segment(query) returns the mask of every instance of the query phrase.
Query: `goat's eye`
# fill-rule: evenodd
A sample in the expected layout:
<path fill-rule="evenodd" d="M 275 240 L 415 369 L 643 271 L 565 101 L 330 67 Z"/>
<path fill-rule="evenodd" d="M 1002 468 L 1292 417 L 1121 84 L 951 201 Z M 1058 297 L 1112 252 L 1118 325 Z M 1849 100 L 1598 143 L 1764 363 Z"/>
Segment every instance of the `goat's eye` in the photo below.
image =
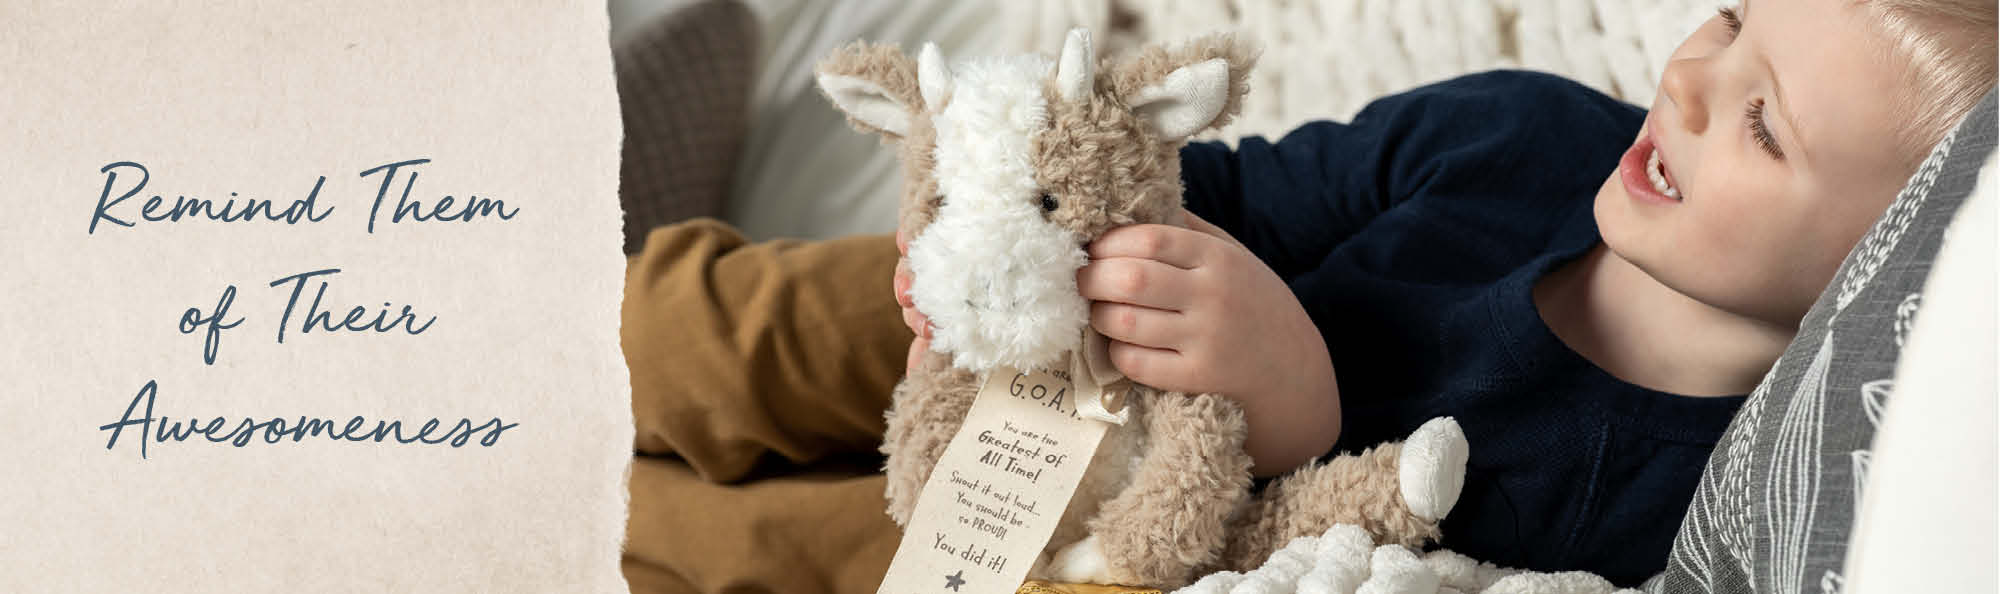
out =
<path fill-rule="evenodd" d="M 1049 194 L 1042 194 L 1040 197 L 1040 207 L 1046 212 L 1053 212 L 1058 208 L 1058 204 L 1055 198 Z"/>

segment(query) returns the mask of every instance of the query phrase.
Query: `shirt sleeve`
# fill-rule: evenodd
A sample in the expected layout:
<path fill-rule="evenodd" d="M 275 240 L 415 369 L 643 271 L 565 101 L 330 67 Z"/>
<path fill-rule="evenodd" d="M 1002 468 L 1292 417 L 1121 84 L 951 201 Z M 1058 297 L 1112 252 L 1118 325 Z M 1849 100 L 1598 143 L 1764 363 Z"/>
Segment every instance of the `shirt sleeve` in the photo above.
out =
<path fill-rule="evenodd" d="M 1244 137 L 1234 151 L 1222 142 L 1189 143 L 1181 152 L 1186 209 L 1228 232 L 1286 280 L 1310 268 L 1340 242 L 1395 203 L 1383 186 L 1382 167 L 1391 164 L 1378 148 L 1389 132 L 1380 121 L 1358 117 L 1354 123 L 1314 122 L 1303 125 L 1274 143 L 1262 137 Z"/>
<path fill-rule="evenodd" d="M 1447 193 L 1442 185 L 1491 182 L 1494 187 L 1506 187 L 1516 175 L 1541 175 L 1528 164 L 1566 151 L 1559 137 L 1569 118 L 1600 119 L 1603 114 L 1575 114 L 1576 109 L 1617 112 L 1622 118 L 1638 111 L 1555 75 L 1518 71 L 1498 71 L 1455 78 L 1379 99 L 1366 106 L 1349 122 L 1316 121 L 1304 124 L 1274 142 L 1261 137 L 1245 137 L 1234 151 L 1221 142 L 1190 143 L 1180 152 L 1186 209 L 1230 233 L 1287 281 L 1318 266 L 1335 248 L 1384 213 L 1417 196 Z M 1522 150 L 1540 143 L 1542 150 Z"/>

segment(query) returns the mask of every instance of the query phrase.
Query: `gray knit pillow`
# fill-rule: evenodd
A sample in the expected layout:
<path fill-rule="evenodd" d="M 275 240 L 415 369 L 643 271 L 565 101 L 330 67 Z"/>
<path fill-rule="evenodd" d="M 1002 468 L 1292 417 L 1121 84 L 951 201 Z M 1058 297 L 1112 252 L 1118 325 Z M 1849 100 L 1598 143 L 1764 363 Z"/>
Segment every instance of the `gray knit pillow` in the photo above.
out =
<path fill-rule="evenodd" d="M 750 10 L 735 0 L 703 0 L 672 9 L 614 43 L 613 58 L 625 132 L 621 168 L 620 199 L 625 211 L 625 252 L 636 253 L 650 229 L 667 223 L 700 216 L 722 216 L 731 177 L 748 131 L 747 101 L 758 44 L 758 24 Z"/>
<path fill-rule="evenodd" d="M 1665 572 L 1645 584 L 1653 593 L 1837 593 L 1843 590 L 1843 565 L 1880 413 L 1895 387 L 1894 369 L 1943 233 L 1974 186 L 1980 166 L 1996 146 L 1996 97 L 1990 92 L 1953 132 L 1940 142 L 1880 219 L 1849 254 L 1834 279 L 1808 313 L 1797 336 L 1742 407 L 1713 452 L 1675 541 Z"/>

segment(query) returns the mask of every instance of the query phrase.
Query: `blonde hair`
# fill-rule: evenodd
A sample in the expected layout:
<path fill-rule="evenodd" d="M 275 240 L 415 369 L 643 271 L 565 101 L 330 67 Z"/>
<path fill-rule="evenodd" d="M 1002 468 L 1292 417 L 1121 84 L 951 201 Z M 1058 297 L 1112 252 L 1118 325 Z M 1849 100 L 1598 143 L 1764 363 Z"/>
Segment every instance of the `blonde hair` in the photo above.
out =
<path fill-rule="evenodd" d="M 1910 66 L 1904 69 L 1906 96 L 1902 103 L 1902 113 L 1910 114 L 1897 139 L 1900 150 L 1913 161 L 1922 158 L 1996 83 L 1996 0 L 1861 0 L 1867 9 L 1880 21 L 1896 55 Z"/>

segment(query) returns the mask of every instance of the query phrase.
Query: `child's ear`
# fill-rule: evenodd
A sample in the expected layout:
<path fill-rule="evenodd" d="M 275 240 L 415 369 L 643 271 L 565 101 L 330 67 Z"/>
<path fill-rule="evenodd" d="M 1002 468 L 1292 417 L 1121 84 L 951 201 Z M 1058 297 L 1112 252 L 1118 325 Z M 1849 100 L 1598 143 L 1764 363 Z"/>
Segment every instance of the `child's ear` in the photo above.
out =
<path fill-rule="evenodd" d="M 1247 90 L 1247 76 L 1257 57 L 1257 49 L 1225 33 L 1201 38 L 1171 49 L 1151 45 L 1111 67 L 1114 91 L 1139 118 L 1150 126 L 1162 142 L 1178 142 L 1200 132 L 1225 125 L 1239 111 L 1242 98 Z"/>
<path fill-rule="evenodd" d="M 856 42 L 840 48 L 819 62 L 816 68 L 816 82 L 821 91 L 848 117 L 851 124 L 861 131 L 881 133 L 889 140 L 899 140 L 909 133 L 912 120 L 925 112 L 927 99 L 940 105 L 949 96 L 950 76 L 935 46 L 927 43 L 923 51 L 921 69 L 925 76 L 919 77 L 919 65 L 893 45 Z"/>

